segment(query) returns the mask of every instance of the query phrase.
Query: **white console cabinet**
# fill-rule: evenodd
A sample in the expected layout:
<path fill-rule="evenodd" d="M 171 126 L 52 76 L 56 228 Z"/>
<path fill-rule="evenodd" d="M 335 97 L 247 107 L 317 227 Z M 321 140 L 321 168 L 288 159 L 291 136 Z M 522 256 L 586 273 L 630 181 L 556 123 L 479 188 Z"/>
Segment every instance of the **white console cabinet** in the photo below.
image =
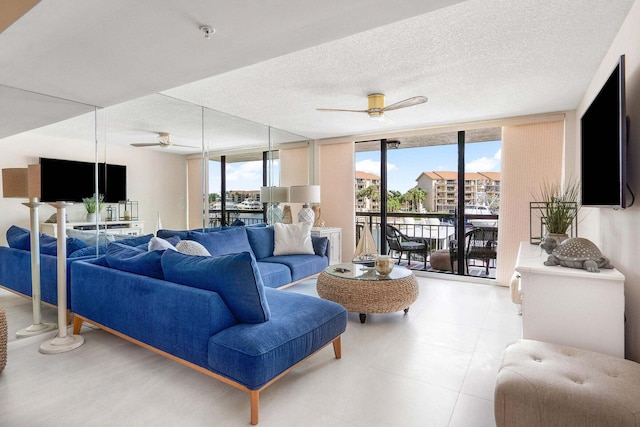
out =
<path fill-rule="evenodd" d="M 624 285 L 625 276 L 615 269 L 600 269 L 599 273 L 562 266 L 545 266 L 544 262 L 549 256 L 539 246 L 524 242 L 521 243 L 515 270 L 521 275 L 523 338 L 548 342 L 591 350 L 624 358 L 624 312 L 625 308 Z"/>
<path fill-rule="evenodd" d="M 330 249 L 330 258 L 329 263 L 330 265 L 342 263 L 342 257 L 341 250 L 342 246 L 341 235 L 341 228 L 331 227 L 313 227 L 311 230 L 311 235 L 316 236 L 327 237 L 329 241 Z"/>
<path fill-rule="evenodd" d="M 101 222 L 99 226 L 101 230 L 106 229 L 108 233 L 114 234 L 135 236 L 144 234 L 144 221 L 110 221 L 106 222 Z M 69 222 L 65 224 L 67 229 L 88 230 L 95 230 L 96 224 L 87 222 Z M 45 234 L 57 237 L 57 223 L 40 223 L 40 231 Z"/>

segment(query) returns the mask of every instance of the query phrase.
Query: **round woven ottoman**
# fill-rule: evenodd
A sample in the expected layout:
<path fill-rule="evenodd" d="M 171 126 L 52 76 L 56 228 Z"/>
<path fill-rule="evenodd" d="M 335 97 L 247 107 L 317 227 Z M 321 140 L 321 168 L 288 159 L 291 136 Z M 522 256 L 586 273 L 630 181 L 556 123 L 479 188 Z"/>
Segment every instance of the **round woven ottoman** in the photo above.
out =
<path fill-rule="evenodd" d="M 336 302 L 344 306 L 348 311 L 360 313 L 360 323 L 365 323 L 367 314 L 374 313 L 389 313 L 403 310 L 407 313 L 411 304 L 416 300 L 419 294 L 417 281 L 413 273 L 406 268 L 395 266 L 392 272 L 387 276 L 378 275 L 375 271 L 357 264 L 340 264 L 327 267 L 319 276 L 317 282 L 317 293 L 322 298 Z"/>
<path fill-rule="evenodd" d="M 6 365 L 7 357 L 7 351 L 8 331 L 6 315 L 4 309 L 0 306 L 0 373 Z"/>
<path fill-rule="evenodd" d="M 443 271 L 452 271 L 451 264 L 451 257 L 449 249 L 441 249 L 434 252 L 430 255 L 430 259 L 429 261 L 432 268 L 436 270 Z"/>

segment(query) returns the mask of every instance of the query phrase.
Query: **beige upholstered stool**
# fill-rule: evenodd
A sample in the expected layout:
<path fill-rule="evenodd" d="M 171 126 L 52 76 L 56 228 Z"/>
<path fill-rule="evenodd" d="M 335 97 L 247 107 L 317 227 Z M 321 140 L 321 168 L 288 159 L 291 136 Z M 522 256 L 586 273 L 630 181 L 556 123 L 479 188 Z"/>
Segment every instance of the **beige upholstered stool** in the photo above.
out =
<path fill-rule="evenodd" d="M 6 365 L 7 357 L 7 351 L 8 331 L 6 315 L 4 309 L 0 306 L 0 373 Z"/>
<path fill-rule="evenodd" d="M 514 426 L 556 426 L 560 427 L 613 426 L 640 426 L 640 364 L 613 356 L 575 348 L 529 340 L 522 340 L 507 347 L 504 352 L 496 383 L 494 405 L 497 427 Z"/>

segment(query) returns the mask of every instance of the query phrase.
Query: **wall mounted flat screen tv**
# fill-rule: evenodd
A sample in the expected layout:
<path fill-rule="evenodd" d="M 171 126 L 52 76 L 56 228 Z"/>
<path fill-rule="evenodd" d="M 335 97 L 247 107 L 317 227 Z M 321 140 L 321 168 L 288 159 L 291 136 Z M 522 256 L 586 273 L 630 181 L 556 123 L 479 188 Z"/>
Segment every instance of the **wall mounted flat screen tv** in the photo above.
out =
<path fill-rule="evenodd" d="M 626 208 L 626 197 L 627 126 L 625 91 L 625 57 L 622 55 L 613 71 L 581 118 L 581 202 L 583 206 L 622 208 Z"/>
<path fill-rule="evenodd" d="M 82 198 L 91 197 L 95 191 L 95 163 L 47 158 L 40 158 L 41 174 L 41 201 L 46 202 L 64 201 L 75 202 L 82 202 Z M 101 163 L 98 167 L 98 191 L 105 196 L 105 203 L 115 203 L 127 199 L 126 182 L 126 166 Z"/>

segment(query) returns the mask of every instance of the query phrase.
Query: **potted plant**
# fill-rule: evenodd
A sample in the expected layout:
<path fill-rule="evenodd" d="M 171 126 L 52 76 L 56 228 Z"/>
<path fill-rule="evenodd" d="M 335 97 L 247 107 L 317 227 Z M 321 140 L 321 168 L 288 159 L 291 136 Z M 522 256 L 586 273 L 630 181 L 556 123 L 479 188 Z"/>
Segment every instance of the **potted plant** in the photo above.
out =
<path fill-rule="evenodd" d="M 579 209 L 578 199 L 579 195 L 579 184 L 575 181 L 570 180 L 564 186 L 546 181 L 541 185 L 540 192 L 538 197 L 542 218 L 546 231 L 546 237 L 551 236 L 557 239 L 559 243 L 568 237 L 567 231 L 577 217 Z"/>
<path fill-rule="evenodd" d="M 87 222 L 95 222 L 100 220 L 100 216 L 99 214 L 102 207 L 102 203 L 104 199 L 104 194 L 99 194 L 97 198 L 95 194 L 92 197 L 84 198 L 82 200 L 84 204 L 87 214 L 86 218 Z"/>

